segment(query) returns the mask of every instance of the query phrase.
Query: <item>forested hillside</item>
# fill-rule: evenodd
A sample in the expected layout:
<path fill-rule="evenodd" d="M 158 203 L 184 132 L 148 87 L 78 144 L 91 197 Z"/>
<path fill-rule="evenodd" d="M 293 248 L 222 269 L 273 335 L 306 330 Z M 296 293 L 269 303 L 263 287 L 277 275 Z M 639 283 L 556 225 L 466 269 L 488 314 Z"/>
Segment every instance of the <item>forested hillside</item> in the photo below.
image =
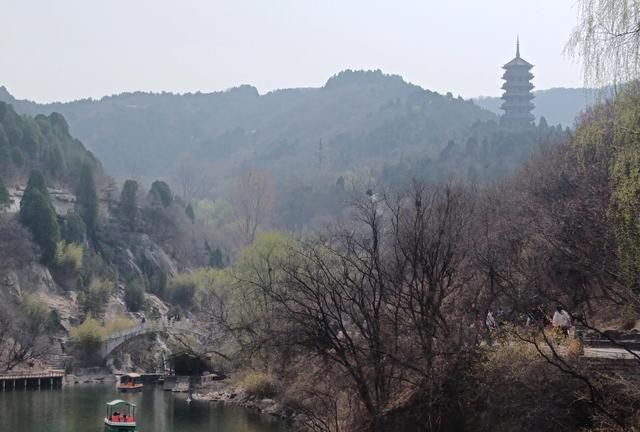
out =
<path fill-rule="evenodd" d="M 48 115 L 24 116 L 17 114 L 11 105 L 0 101 L 0 171 L 5 182 L 17 177 L 22 177 L 32 169 L 36 168 L 41 170 L 55 182 L 68 182 L 78 174 L 81 166 L 87 161 L 94 169 L 100 170 L 100 163 L 85 148 L 81 142 L 70 135 L 68 124 L 63 116 L 54 112 Z"/>
<path fill-rule="evenodd" d="M 372 168 L 379 167 L 382 161 L 437 155 L 450 140 L 463 139 L 466 129 L 475 122 L 493 120 L 496 116 L 471 102 L 448 95 L 441 95 L 408 83 L 398 76 L 385 75 L 379 71 L 359 72 L 345 71 L 333 77 L 321 88 L 277 90 L 261 96 L 254 87 L 243 86 L 222 92 L 177 95 L 171 94 L 128 93 L 100 99 L 41 105 L 14 99 L 4 88 L 0 89 L 0 99 L 11 102 L 19 112 L 33 114 L 59 112 L 66 117 L 74 134 L 94 152 L 113 176 L 174 176 L 181 162 L 193 158 L 202 163 L 211 163 L 228 174 L 244 164 L 269 168 L 281 173 L 296 174 L 307 173 L 310 168 L 321 167 L 325 172 L 336 173 L 360 167 Z"/>

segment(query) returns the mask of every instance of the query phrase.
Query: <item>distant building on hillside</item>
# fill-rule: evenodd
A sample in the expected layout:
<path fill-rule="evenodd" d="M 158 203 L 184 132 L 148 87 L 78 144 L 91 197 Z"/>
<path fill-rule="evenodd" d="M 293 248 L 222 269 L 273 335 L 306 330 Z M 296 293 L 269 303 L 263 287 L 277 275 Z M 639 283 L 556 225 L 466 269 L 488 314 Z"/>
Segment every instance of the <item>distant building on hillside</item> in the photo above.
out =
<path fill-rule="evenodd" d="M 531 112 L 534 107 L 532 90 L 534 87 L 531 81 L 534 76 L 530 71 L 534 66 L 520 57 L 519 40 L 518 38 L 515 58 L 503 66 L 505 72 L 502 77 L 505 82 L 502 87 L 504 91 L 502 98 L 504 101 L 501 107 L 504 113 L 501 119 L 501 125 L 505 127 L 517 129 L 529 127 L 535 119 Z"/>

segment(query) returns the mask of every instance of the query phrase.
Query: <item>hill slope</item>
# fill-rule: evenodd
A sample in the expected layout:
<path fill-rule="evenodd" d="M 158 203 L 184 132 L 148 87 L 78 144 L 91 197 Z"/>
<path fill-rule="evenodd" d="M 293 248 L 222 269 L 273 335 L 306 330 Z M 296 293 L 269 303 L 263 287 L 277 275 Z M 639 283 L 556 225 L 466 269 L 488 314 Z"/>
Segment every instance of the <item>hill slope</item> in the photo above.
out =
<path fill-rule="evenodd" d="M 223 92 L 176 95 L 172 94 L 129 93 L 100 99 L 40 105 L 32 102 L 15 100 L 4 88 L 0 88 L 0 99 L 12 103 L 18 111 L 31 114 L 59 112 L 66 117 L 72 130 L 100 159 L 109 173 L 122 176 L 168 176 L 173 172 L 179 159 L 188 155 L 199 161 L 211 162 L 229 169 L 247 164 L 266 167 L 276 172 L 284 170 L 289 174 L 303 174 L 312 166 L 323 165 L 328 172 L 339 172 L 359 166 L 380 166 L 381 162 L 390 158 L 438 154 L 451 139 L 462 139 L 464 129 L 475 122 L 495 119 L 495 115 L 468 101 L 438 94 L 408 83 L 398 76 L 385 75 L 379 71 L 360 72 L 346 71 L 333 77 L 321 88 L 278 90 L 261 96 L 254 87 L 243 86 Z"/>
<path fill-rule="evenodd" d="M 82 164 L 88 162 L 100 172 L 100 163 L 84 146 L 80 141 L 72 136 L 69 131 L 69 126 L 63 116 L 56 112 L 46 115 L 38 114 L 33 117 L 26 115 L 19 115 L 10 104 L 0 101 L 0 176 L 7 180 L 22 177 L 33 168 L 39 169 L 55 182 L 69 183 L 77 175 Z"/>

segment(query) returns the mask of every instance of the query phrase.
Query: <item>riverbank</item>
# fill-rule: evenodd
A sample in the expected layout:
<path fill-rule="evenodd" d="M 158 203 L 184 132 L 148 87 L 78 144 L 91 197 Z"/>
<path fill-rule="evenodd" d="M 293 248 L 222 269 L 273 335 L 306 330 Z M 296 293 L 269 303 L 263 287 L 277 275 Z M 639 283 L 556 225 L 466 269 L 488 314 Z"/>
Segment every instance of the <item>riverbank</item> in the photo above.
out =
<path fill-rule="evenodd" d="M 238 406 L 259 412 L 263 414 L 279 418 L 287 421 L 291 423 L 295 423 L 298 415 L 290 406 L 274 398 L 262 398 L 248 392 L 242 388 L 224 380 L 203 388 L 191 395 L 194 400 L 218 403 Z"/>
<path fill-rule="evenodd" d="M 97 384 L 114 384 L 116 381 L 116 377 L 112 372 L 104 368 L 96 367 L 94 368 L 85 368 L 79 369 L 73 374 L 66 374 L 63 380 L 63 385 Z"/>

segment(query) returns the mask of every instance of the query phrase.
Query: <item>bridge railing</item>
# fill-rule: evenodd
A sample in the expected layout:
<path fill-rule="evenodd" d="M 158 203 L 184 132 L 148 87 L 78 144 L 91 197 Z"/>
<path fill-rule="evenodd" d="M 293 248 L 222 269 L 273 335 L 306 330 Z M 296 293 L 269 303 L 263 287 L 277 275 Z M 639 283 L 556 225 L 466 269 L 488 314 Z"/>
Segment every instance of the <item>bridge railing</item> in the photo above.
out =
<path fill-rule="evenodd" d="M 148 321 L 144 323 L 141 322 L 137 325 L 121 331 L 113 333 L 103 341 L 106 342 L 122 338 L 126 338 L 135 335 L 153 332 L 170 330 L 172 329 L 186 331 L 197 332 L 193 325 L 190 321 L 175 321 L 156 320 L 152 321 Z"/>

